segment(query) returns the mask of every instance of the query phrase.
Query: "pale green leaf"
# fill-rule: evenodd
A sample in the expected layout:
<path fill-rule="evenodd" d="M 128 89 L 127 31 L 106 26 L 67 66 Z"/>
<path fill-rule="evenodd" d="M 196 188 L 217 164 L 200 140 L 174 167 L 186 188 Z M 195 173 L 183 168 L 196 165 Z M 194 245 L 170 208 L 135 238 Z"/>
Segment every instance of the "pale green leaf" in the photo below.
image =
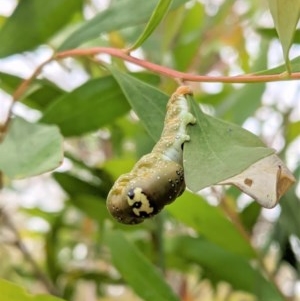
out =
<path fill-rule="evenodd" d="M 252 116 L 259 107 L 261 103 L 262 96 L 265 90 L 265 83 L 254 83 L 252 84 L 247 84 L 242 88 L 235 91 L 231 93 L 225 97 L 217 108 L 217 115 L 222 118 L 226 118 L 237 124 L 242 125 L 249 116 Z"/>
<path fill-rule="evenodd" d="M 270 69 L 260 71 L 253 74 L 254 75 L 261 75 L 278 74 L 282 73 L 287 70 L 285 65 L 281 65 Z M 298 56 L 290 61 L 290 65 L 292 72 L 300 72 L 300 56 Z M 283 80 L 285 79 L 283 78 L 282 78 Z"/>
<path fill-rule="evenodd" d="M 82 211 L 88 216 L 96 221 L 101 222 L 105 219 L 110 217 L 104 199 L 90 195 L 86 195 L 80 194 L 70 199 L 71 203 L 76 207 Z"/>
<path fill-rule="evenodd" d="M 180 301 L 166 282 L 162 274 L 160 274 L 156 267 L 148 261 L 144 255 L 131 243 L 125 238 L 121 231 L 107 232 L 106 240 L 110 249 L 114 265 L 119 271 L 126 282 L 144 301 Z"/>
<path fill-rule="evenodd" d="M 219 207 L 210 205 L 202 198 L 199 196 L 194 195 L 186 191 L 183 195 L 170 205 L 165 208 L 178 220 L 191 227 L 210 241 L 229 251 L 243 256 L 249 258 L 255 258 L 255 253 L 251 245 L 247 239 L 242 235 L 236 227 L 227 217 Z"/>
<path fill-rule="evenodd" d="M 222 100 L 217 108 L 217 115 L 232 122 L 237 124 L 242 125 L 249 116 L 252 116 L 259 107 L 261 103 L 262 96 L 265 90 L 265 83 L 253 83 L 251 84 L 247 84 L 240 88 L 230 93 Z M 260 46 L 260 52 L 251 69 L 252 73 L 253 72 L 264 69 L 267 65 L 267 54 L 269 47 L 269 43 L 261 41 Z"/>
<path fill-rule="evenodd" d="M 191 104 L 192 112 L 197 120 L 195 125 L 189 127 L 189 133 L 191 138 L 190 142 L 186 143 L 184 147 L 184 162 L 185 178 L 188 188 L 195 192 L 224 180 L 240 173 L 252 164 L 260 159 L 272 154 L 274 150 L 267 148 L 258 137 L 246 130 L 234 124 L 229 123 L 205 114 L 201 111 L 198 105 L 194 102 L 192 97 L 188 96 Z"/>
<path fill-rule="evenodd" d="M 12 15 L 3 26 L 0 31 L 0 38 L 1 42 L 0 53 L 0 57 L 3 57 L 28 50 L 46 42 L 52 36 L 65 25 L 67 24 L 75 13 L 80 11 L 83 0 L 53 0 L 49 1 L 31 0 L 29 1 L 19 1 L 17 6 Z"/>
<path fill-rule="evenodd" d="M 111 66 L 106 67 L 111 71 L 113 76 L 114 76 L 127 99 L 133 109 L 140 118 L 147 131 L 152 138 L 156 141 L 158 140 L 161 134 L 163 127 L 164 118 L 166 111 L 166 105 L 169 97 L 152 86 L 116 69 Z"/>
<path fill-rule="evenodd" d="M 15 118 L 12 122 L 6 135 L 3 142 L 0 145 L 0 170 L 10 178 L 21 178 L 28 177 L 40 174 L 54 169 L 61 164 L 63 157 L 63 140 L 56 126 L 51 126 L 31 123 L 19 118 Z"/>
<path fill-rule="evenodd" d="M 42 79 L 35 79 L 32 83 L 30 87 L 18 100 L 30 107 L 35 109 L 42 110 L 54 99 L 63 93 L 64 91 L 57 86 L 52 82 L 44 78 Z M 10 94 L 14 92 L 24 79 L 22 78 L 8 73 L 0 72 L 0 88 Z"/>
<path fill-rule="evenodd" d="M 103 198 L 107 193 L 107 192 L 102 191 L 101 187 L 92 183 L 79 178 L 71 174 L 64 172 L 65 173 L 56 172 L 52 174 L 54 178 L 66 193 L 72 198 L 74 198 L 79 195 L 91 195 L 91 196 Z"/>
<path fill-rule="evenodd" d="M 172 53 L 174 57 L 174 63 L 176 63 L 176 69 L 185 71 L 188 68 L 193 64 L 193 60 L 198 56 L 199 48 L 202 42 L 203 37 L 202 36 L 204 32 L 203 30 L 205 19 L 205 5 L 199 2 L 195 2 L 192 8 L 186 10 L 174 20 L 174 18 L 171 18 L 169 26 L 178 30 L 174 34 L 173 38 L 167 46 L 172 49 Z M 176 43 L 173 41 L 176 40 Z"/>
<path fill-rule="evenodd" d="M 286 195 L 284 195 L 281 201 L 281 209 L 282 211 L 278 221 L 277 227 L 281 229 L 285 232 L 290 236 L 293 235 L 299 237 L 300 237 L 300 221 L 298 217 L 299 203 L 299 199 L 296 194 L 295 191 L 289 190 Z M 300 179 L 300 175 L 295 175 L 298 180 Z M 274 235 L 276 235 L 275 232 Z M 279 233 L 276 234 L 279 235 Z"/>
<path fill-rule="evenodd" d="M 277 39 L 278 37 L 278 36 L 277 32 L 275 28 L 270 28 L 258 27 L 256 30 L 259 34 L 263 36 L 263 37 L 271 40 L 272 39 Z M 293 42 L 299 44 L 300 42 L 300 29 L 296 29 L 294 33 Z"/>
<path fill-rule="evenodd" d="M 289 73 L 291 72 L 289 62 L 289 51 L 292 44 L 294 35 L 299 18 L 300 14 L 300 0 L 268 0 L 269 5 L 271 13 L 275 26 L 277 32 L 282 46 L 283 52 L 284 57 L 287 69 Z"/>
<path fill-rule="evenodd" d="M 144 30 L 140 36 L 137 39 L 129 49 L 128 51 L 131 51 L 137 48 L 142 45 L 144 41 L 148 38 L 157 27 L 160 23 L 166 14 L 167 14 L 169 7 L 173 0 L 160 0 L 154 10 Z"/>
<path fill-rule="evenodd" d="M 64 136 L 72 136 L 79 135 L 96 130 L 129 111 L 129 106 L 123 94 L 115 80 L 110 76 L 107 77 L 92 79 L 69 93 L 63 95 L 51 103 L 51 104 L 42 117 L 41 122 L 55 124 L 59 126 Z"/>
<path fill-rule="evenodd" d="M 101 12 L 89 21 L 87 21 L 68 37 L 59 48 L 59 50 L 71 49 L 97 37 L 102 34 L 146 23 L 150 16 L 158 0 L 137 1 L 135 0 L 128 0 L 126 1 L 116 1 L 107 9 Z M 171 8 L 175 9 L 187 1 L 188 0 L 175 0 Z"/>
<path fill-rule="evenodd" d="M 11 282 L 7 281 L 3 279 L 0 279 L 0 286 L 1 298 L 0 296 L 1 301 L 62 301 L 64 300 L 50 295 L 32 295 L 28 293 L 25 289 Z"/>

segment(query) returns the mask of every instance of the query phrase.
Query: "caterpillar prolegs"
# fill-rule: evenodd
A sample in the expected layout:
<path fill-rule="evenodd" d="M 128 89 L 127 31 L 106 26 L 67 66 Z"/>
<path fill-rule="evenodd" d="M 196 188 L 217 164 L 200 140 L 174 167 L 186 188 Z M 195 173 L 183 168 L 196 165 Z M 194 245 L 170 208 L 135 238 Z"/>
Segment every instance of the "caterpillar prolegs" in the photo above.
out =
<path fill-rule="evenodd" d="M 167 110 L 162 133 L 160 138 L 150 154 L 145 155 L 136 163 L 131 172 L 120 176 L 111 189 L 107 198 L 107 207 L 112 216 L 122 223 L 129 224 L 143 223 L 144 219 L 154 216 L 162 210 L 164 206 L 172 202 L 184 192 L 185 186 L 183 164 L 183 144 L 190 140 L 187 130 L 187 125 L 196 123 L 196 119 L 190 112 L 189 104 L 185 96 L 192 93 L 191 89 L 186 86 L 180 86 L 167 102 Z"/>

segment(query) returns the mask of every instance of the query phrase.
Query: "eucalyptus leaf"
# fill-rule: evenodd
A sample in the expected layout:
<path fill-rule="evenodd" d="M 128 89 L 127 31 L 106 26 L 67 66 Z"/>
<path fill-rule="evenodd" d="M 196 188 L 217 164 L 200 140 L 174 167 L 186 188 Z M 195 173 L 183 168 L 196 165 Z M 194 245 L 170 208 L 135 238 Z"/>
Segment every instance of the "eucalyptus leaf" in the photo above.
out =
<path fill-rule="evenodd" d="M 21 97 L 18 101 L 20 101 L 25 104 L 35 109 L 42 110 L 54 99 L 60 95 L 65 92 L 57 86 L 52 82 L 44 78 L 45 79 L 35 79 L 32 83 L 30 87 Z M 11 94 L 14 92 L 24 79 L 20 77 L 4 72 L 0 72 L 0 88 L 7 92 Z"/>
<path fill-rule="evenodd" d="M 206 200 L 187 191 L 173 203 L 166 207 L 169 212 L 178 220 L 188 226 L 193 228 L 198 233 L 205 238 L 226 250 L 243 256 L 247 258 L 256 258 L 255 253 L 250 243 L 240 232 L 219 207 L 208 204 Z"/>
<path fill-rule="evenodd" d="M 107 232 L 105 239 L 110 249 L 114 265 L 119 271 L 124 279 L 141 298 L 146 301 L 179 301 L 179 298 L 174 293 L 164 279 L 163 275 L 159 273 L 156 267 L 150 263 L 142 253 L 130 242 L 125 238 L 121 231 L 114 231 L 112 232 Z"/>
<path fill-rule="evenodd" d="M 66 39 L 59 48 L 60 51 L 77 47 L 83 43 L 96 38 L 102 34 L 142 24 L 148 21 L 157 2 L 157 0 L 138 1 L 134 0 L 128 0 L 126 1 L 115 1 L 113 4 L 90 20 L 85 22 Z M 187 1 L 188 0 L 175 0 L 171 9 L 175 9 Z"/>
<path fill-rule="evenodd" d="M 295 236 L 300 237 L 300 221 L 298 217 L 299 207 L 299 198 L 296 194 L 295 191 L 290 190 L 283 197 L 281 204 L 282 213 L 279 218 L 278 223 L 278 227 L 287 232 L 289 236 Z M 297 179 L 300 179 L 299 175 Z"/>
<path fill-rule="evenodd" d="M 33 176 L 52 170 L 59 166 L 63 159 L 63 140 L 56 126 L 43 125 L 30 123 L 20 118 L 14 118 L 4 139 L 4 140 L 0 145 L 0 170 L 10 178 L 21 178 Z"/>
<path fill-rule="evenodd" d="M 121 72 L 117 69 L 111 66 L 107 66 L 107 67 L 115 78 L 131 106 L 137 115 L 138 115 L 150 136 L 152 137 L 154 141 L 158 140 L 161 134 L 163 127 L 164 118 L 166 111 L 166 105 L 169 97 L 152 86 L 133 77 L 125 73 Z"/>
<path fill-rule="evenodd" d="M 168 18 L 169 24 L 168 24 L 174 31 L 174 36 L 170 39 L 169 44 L 165 46 L 172 49 L 172 54 L 174 57 L 174 64 L 176 64 L 176 69 L 179 70 L 185 71 L 193 64 L 193 60 L 199 55 L 197 53 L 202 42 L 202 36 L 206 30 L 202 30 L 205 26 L 205 5 L 199 2 L 195 2 L 192 8 L 184 10 L 181 15 L 172 18 Z M 174 44 L 174 38 L 177 41 Z M 168 30 L 168 36 L 170 31 L 172 30 Z"/>
<path fill-rule="evenodd" d="M 61 187 L 70 197 L 74 198 L 79 195 L 90 195 L 95 197 L 99 196 L 101 198 L 105 197 L 106 193 L 102 190 L 100 184 L 99 186 L 94 184 L 91 180 L 89 181 L 85 181 L 71 174 L 65 172 L 63 173 L 55 172 L 54 174 L 53 172 L 53 177 L 58 183 Z"/>
<path fill-rule="evenodd" d="M 105 199 L 99 198 L 98 196 L 98 198 L 92 195 L 87 195 L 81 194 L 83 195 L 78 195 L 73 198 L 70 200 L 72 204 L 83 212 L 89 217 L 93 219 L 98 222 L 103 222 L 104 220 L 105 219 L 110 217 L 105 203 Z"/>
<path fill-rule="evenodd" d="M 144 41 L 148 38 L 157 27 L 160 23 L 166 14 L 167 14 L 169 7 L 173 0 L 160 0 L 154 10 L 143 32 L 129 49 L 128 51 L 131 51 L 137 48 L 142 45 Z"/>
<path fill-rule="evenodd" d="M 230 121 L 235 123 L 241 125 L 245 122 L 245 120 L 254 114 L 256 110 L 260 107 L 261 103 L 262 96 L 265 90 L 265 83 L 250 83 L 252 84 L 247 84 L 240 88 L 234 90 L 225 97 L 216 108 L 217 114 L 221 118 L 230 120 Z M 260 44 L 260 52 L 252 67 L 251 68 L 251 72 L 253 72 L 266 68 L 267 64 L 267 55 L 269 47 L 269 42 L 262 41 Z"/>
<path fill-rule="evenodd" d="M 254 83 L 252 84 L 248 84 L 241 88 L 228 95 L 223 100 L 217 108 L 217 115 L 221 118 L 226 118 L 237 124 L 242 125 L 249 116 L 252 116 L 259 107 L 261 103 L 262 96 L 265 90 L 265 83 Z"/>
<path fill-rule="evenodd" d="M 259 27 L 255 30 L 265 38 L 271 39 L 275 38 L 278 39 L 278 35 L 276 29 L 274 28 L 269 28 Z M 294 33 L 293 42 L 299 44 L 300 42 L 300 29 L 296 29 Z"/>
<path fill-rule="evenodd" d="M 55 124 L 59 126 L 64 136 L 70 136 L 81 135 L 96 130 L 129 111 L 129 106 L 123 94 L 115 80 L 110 76 L 90 80 L 81 86 L 69 93 L 66 93 L 52 102 L 50 106 L 45 111 L 44 115 L 41 119 L 41 122 L 51 124 Z"/>
<path fill-rule="evenodd" d="M 277 32 L 282 46 L 283 52 L 284 57 L 287 69 L 289 73 L 291 72 L 289 62 L 289 51 L 292 44 L 294 35 L 299 18 L 300 14 L 300 2 L 297 0 L 288 0 L 290 1 L 282 0 L 268 0 L 269 6 L 273 19 L 275 26 Z"/>
<path fill-rule="evenodd" d="M 279 65 L 279 66 L 269 69 L 260 71 L 253 74 L 254 75 L 265 75 L 274 74 L 278 74 L 282 73 L 286 71 L 286 66 L 284 65 Z M 298 56 L 290 61 L 290 65 L 292 72 L 300 72 L 300 56 Z M 283 79 L 284 81 L 284 78 Z"/>
<path fill-rule="evenodd" d="M 1 46 L 0 49 L 0 58 L 31 49 L 41 44 L 45 44 L 50 37 L 52 36 L 65 25 L 67 24 L 75 13 L 80 11 L 83 0 L 53 0 L 49 1 L 31 0 L 29 1 L 19 1 L 17 6 L 12 15 L 1 28 L 0 33 Z"/>
<path fill-rule="evenodd" d="M 50 295 L 32 295 L 25 291 L 25 289 L 15 284 L 3 279 L 0 279 L 0 281 L 1 301 L 21 301 L 19 300 L 26 301 L 62 301 L 64 300 Z"/>
<path fill-rule="evenodd" d="M 256 202 L 252 202 L 247 205 L 246 206 L 240 214 L 240 218 L 244 227 L 245 227 L 249 234 L 250 233 L 253 231 L 253 228 L 258 220 L 260 216 L 261 210 L 262 208 Z"/>
<path fill-rule="evenodd" d="M 185 178 L 187 187 L 196 192 L 204 188 L 215 184 L 240 173 L 252 164 L 261 159 L 273 153 L 274 150 L 267 148 L 258 137 L 246 130 L 238 126 L 207 115 L 202 112 L 191 96 L 187 96 L 189 99 L 193 113 L 197 120 L 196 124 L 188 128 L 189 134 L 192 140 L 184 145 L 184 162 Z"/>

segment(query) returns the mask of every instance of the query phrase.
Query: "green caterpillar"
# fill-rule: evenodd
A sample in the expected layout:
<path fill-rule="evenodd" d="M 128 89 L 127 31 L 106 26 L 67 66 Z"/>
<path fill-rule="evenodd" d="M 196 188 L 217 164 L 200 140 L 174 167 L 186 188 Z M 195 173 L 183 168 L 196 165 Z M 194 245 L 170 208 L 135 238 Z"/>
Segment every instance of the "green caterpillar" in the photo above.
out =
<path fill-rule="evenodd" d="M 195 117 L 190 113 L 190 109 L 185 95 L 193 93 L 188 86 L 180 86 L 169 100 L 167 106 L 167 111 L 161 136 L 151 153 L 145 155 L 136 163 L 131 172 L 120 176 L 111 189 L 107 198 L 107 207 L 112 216 L 122 223 L 127 224 L 135 224 L 143 222 L 145 219 L 154 216 L 162 210 L 164 206 L 172 202 L 185 191 L 185 186 L 183 164 L 183 144 L 191 139 L 187 133 L 187 125 L 196 123 Z"/>

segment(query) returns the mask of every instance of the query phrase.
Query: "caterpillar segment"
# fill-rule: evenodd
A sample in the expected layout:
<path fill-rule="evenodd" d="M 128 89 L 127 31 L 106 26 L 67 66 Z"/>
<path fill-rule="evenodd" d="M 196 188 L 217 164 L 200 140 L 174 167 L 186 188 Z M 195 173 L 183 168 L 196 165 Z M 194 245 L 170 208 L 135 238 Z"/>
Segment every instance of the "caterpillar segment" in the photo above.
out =
<path fill-rule="evenodd" d="M 137 224 L 142 222 L 146 219 L 152 217 L 160 212 L 164 206 L 171 203 L 184 192 L 185 188 L 183 164 L 183 144 L 191 139 L 187 132 L 187 124 L 193 124 L 197 121 L 191 113 L 185 94 L 193 94 L 188 86 L 182 86 L 177 89 L 168 102 L 163 131 L 159 140 L 154 147 L 151 153 L 145 155 L 138 161 L 130 172 L 119 177 L 109 192 L 107 199 L 107 207 L 112 216 L 120 222 L 126 224 Z"/>

